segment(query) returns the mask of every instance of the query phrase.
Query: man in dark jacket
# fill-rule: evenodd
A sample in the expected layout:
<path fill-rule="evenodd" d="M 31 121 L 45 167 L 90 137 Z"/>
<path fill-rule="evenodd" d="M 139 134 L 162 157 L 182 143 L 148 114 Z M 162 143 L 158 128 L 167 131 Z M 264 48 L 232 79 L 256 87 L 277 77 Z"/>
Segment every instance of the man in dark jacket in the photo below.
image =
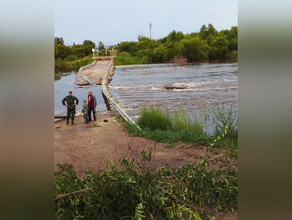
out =
<path fill-rule="evenodd" d="M 62 104 L 66 106 L 67 108 L 67 126 L 69 123 L 70 115 L 71 117 L 71 123 L 73 126 L 74 122 L 75 110 L 75 106 L 78 105 L 79 100 L 74 96 L 72 95 L 72 91 L 69 91 L 69 95 L 65 97 L 62 101 Z M 76 100 L 76 104 L 75 102 Z"/>

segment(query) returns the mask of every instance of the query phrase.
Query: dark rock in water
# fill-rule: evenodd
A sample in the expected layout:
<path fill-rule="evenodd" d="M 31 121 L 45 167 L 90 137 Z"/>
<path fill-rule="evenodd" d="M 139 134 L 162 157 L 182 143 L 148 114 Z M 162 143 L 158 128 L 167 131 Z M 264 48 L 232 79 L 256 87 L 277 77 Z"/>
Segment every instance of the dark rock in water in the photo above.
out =
<path fill-rule="evenodd" d="M 183 86 L 164 86 L 163 88 L 168 90 L 181 89 L 186 89 L 189 87 Z"/>

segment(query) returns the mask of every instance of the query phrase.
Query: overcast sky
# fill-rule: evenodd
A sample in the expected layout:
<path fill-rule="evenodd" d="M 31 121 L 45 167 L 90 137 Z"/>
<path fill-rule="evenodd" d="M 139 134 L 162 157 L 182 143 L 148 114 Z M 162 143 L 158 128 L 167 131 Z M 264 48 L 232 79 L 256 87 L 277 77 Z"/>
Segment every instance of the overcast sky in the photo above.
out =
<path fill-rule="evenodd" d="M 237 0 L 102 0 L 56 0 L 54 10 L 55 37 L 63 37 L 66 45 L 71 45 L 74 43 L 81 43 L 86 39 L 97 43 L 101 41 L 106 45 L 116 44 L 122 41 L 137 41 L 137 36 L 142 34 L 149 37 L 149 23 L 152 22 L 152 39 L 162 38 L 174 30 L 185 33 L 198 32 L 203 24 L 207 25 L 210 23 L 218 30 L 228 29 L 232 26 L 237 26 L 238 19 Z"/>

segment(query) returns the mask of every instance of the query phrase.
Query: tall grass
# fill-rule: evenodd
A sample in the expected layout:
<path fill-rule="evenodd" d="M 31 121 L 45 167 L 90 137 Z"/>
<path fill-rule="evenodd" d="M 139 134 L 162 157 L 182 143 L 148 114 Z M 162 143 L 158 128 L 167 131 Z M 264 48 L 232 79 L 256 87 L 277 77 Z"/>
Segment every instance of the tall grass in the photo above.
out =
<path fill-rule="evenodd" d="M 150 130 L 172 130 L 172 121 L 168 112 L 163 112 L 158 109 L 157 109 L 152 106 L 147 109 L 145 105 L 144 104 L 141 108 L 140 113 L 140 117 L 139 117 L 137 122 L 140 127 L 149 129 Z"/>
<path fill-rule="evenodd" d="M 231 138 L 237 138 L 238 131 L 237 126 L 237 113 L 232 110 L 231 105 L 229 108 L 223 105 L 218 105 L 214 111 L 213 113 L 214 115 L 215 131 L 215 135 L 218 135 L 223 132 L 225 127 L 227 126 L 228 127 L 228 131 L 226 135 L 226 137 Z"/>
<path fill-rule="evenodd" d="M 171 114 L 168 111 L 164 112 L 159 109 L 152 106 L 148 108 L 144 105 L 143 105 L 140 112 L 140 116 L 137 121 L 137 124 L 144 130 L 136 130 L 134 126 L 128 125 L 128 131 L 133 134 L 137 136 L 142 136 L 154 140 L 158 142 L 166 142 L 173 143 L 181 141 L 185 143 L 196 144 L 207 144 L 209 137 L 204 131 L 202 122 L 198 119 L 191 121 L 185 111 L 181 109 Z"/>
<path fill-rule="evenodd" d="M 189 144 L 195 144 L 216 147 L 223 147 L 230 151 L 233 155 L 237 155 L 237 136 L 236 113 L 233 112 L 231 108 L 227 108 L 223 106 L 218 106 L 214 112 L 214 120 L 215 132 L 213 136 L 204 131 L 203 123 L 199 118 L 195 118 L 195 120 L 191 120 L 185 111 L 181 109 L 175 111 L 171 114 L 167 111 L 164 112 L 159 109 L 152 106 L 147 108 L 144 104 L 140 111 L 140 116 L 137 120 L 137 124 L 143 129 L 139 130 L 134 126 L 127 123 L 127 128 L 129 133 L 135 136 L 139 136 L 160 142 L 176 143 L 181 142 Z"/>
<path fill-rule="evenodd" d="M 115 65 L 124 65 L 137 64 L 141 64 L 145 63 L 141 57 L 135 57 L 130 55 L 129 53 L 125 52 L 120 52 L 122 53 L 118 53 L 116 57 L 115 55 L 114 61 Z"/>

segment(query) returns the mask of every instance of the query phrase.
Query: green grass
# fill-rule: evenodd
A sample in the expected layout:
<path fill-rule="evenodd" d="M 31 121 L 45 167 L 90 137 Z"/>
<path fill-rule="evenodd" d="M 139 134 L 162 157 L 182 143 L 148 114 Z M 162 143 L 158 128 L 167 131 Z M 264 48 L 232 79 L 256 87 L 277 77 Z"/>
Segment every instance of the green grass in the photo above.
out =
<path fill-rule="evenodd" d="M 182 109 L 175 111 L 171 114 L 168 111 L 164 112 L 157 108 L 153 107 L 147 107 L 143 104 L 140 111 L 140 116 L 137 120 L 137 124 L 143 129 L 137 129 L 137 127 L 131 124 L 124 123 L 130 135 L 142 137 L 153 140 L 157 142 L 169 143 L 171 146 L 179 142 L 190 144 L 208 146 L 215 148 L 222 147 L 228 150 L 232 156 L 237 156 L 237 135 L 236 116 L 232 109 L 222 106 L 218 106 L 214 112 L 214 118 L 215 134 L 211 135 L 204 131 L 202 121 L 199 119 L 191 120 L 184 110 Z"/>
<path fill-rule="evenodd" d="M 147 138 L 159 142 L 176 143 L 180 141 L 189 144 L 196 144 L 207 145 L 210 141 L 210 136 L 203 130 L 203 126 L 202 122 L 198 119 L 194 121 L 191 121 L 186 113 L 181 109 L 171 114 L 164 112 L 157 108 L 152 107 L 152 106 L 148 108 L 144 105 L 143 105 L 140 112 L 140 116 L 137 121 L 137 124 L 143 129 L 141 130 L 137 129 L 136 127 L 130 124 L 127 124 L 126 127 L 129 133 L 133 135 Z"/>
<path fill-rule="evenodd" d="M 172 130 L 173 127 L 172 122 L 172 121 L 168 112 L 163 112 L 153 107 L 152 106 L 147 109 L 147 108 L 144 104 L 141 108 L 140 115 L 137 122 L 140 127 L 143 128 L 147 128 L 150 130 Z"/>
<path fill-rule="evenodd" d="M 116 57 L 115 55 L 114 61 L 115 65 L 124 65 L 139 64 L 143 64 L 145 63 L 141 57 L 135 57 L 130 55 L 129 53 L 125 52 L 120 52 L 122 53 L 118 53 Z"/>
<path fill-rule="evenodd" d="M 78 57 L 74 56 L 70 56 L 65 59 L 66 60 L 59 59 L 61 58 L 55 59 L 55 73 L 61 72 L 78 71 L 79 68 L 83 66 L 87 65 L 93 62 L 93 59 L 90 57 L 85 57 L 81 59 L 75 59 Z"/>

